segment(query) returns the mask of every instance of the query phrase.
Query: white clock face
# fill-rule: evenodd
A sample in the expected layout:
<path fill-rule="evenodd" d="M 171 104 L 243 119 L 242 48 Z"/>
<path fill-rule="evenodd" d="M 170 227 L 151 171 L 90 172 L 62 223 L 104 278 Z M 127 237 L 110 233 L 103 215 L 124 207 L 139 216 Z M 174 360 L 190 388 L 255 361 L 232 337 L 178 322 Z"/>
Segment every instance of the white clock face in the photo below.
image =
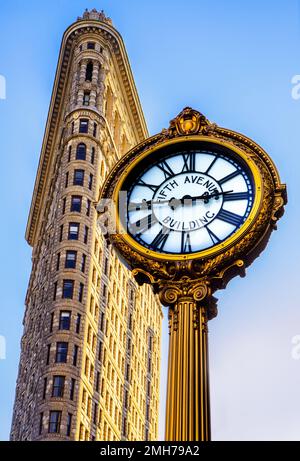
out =
<path fill-rule="evenodd" d="M 254 194 L 252 175 L 248 167 L 228 153 L 203 149 L 193 149 L 180 151 L 160 157 L 144 166 L 138 165 L 131 175 L 131 179 L 127 187 L 127 201 L 126 220 L 128 233 L 139 243 L 148 249 L 161 253 L 178 254 L 189 254 L 202 251 L 219 244 L 228 238 L 239 229 L 249 215 L 253 204 Z"/>

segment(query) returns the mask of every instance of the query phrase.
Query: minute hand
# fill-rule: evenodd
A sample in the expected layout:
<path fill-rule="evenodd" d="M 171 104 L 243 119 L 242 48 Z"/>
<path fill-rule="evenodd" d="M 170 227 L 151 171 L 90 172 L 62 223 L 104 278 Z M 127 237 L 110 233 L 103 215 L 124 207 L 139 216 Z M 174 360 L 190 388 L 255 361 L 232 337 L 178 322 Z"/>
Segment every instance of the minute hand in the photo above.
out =
<path fill-rule="evenodd" d="M 214 197 L 218 197 L 222 195 L 226 195 L 231 193 L 234 191 L 232 190 L 229 191 L 215 192 L 211 194 L 203 194 L 205 195 L 191 197 L 190 199 L 194 200 L 201 199 L 209 199 Z M 184 198 L 180 200 L 182 200 L 186 198 L 185 196 Z"/>
<path fill-rule="evenodd" d="M 141 207 L 145 206 L 146 207 L 158 204 L 168 204 L 171 206 L 173 206 L 177 204 L 183 204 L 185 200 L 191 200 L 193 201 L 198 199 L 202 199 L 207 200 L 207 199 L 230 193 L 234 191 L 230 190 L 232 191 L 228 191 L 220 192 L 216 193 L 216 192 L 209 195 L 203 195 L 191 197 L 192 196 L 184 196 L 183 198 L 179 199 L 174 198 L 166 200 L 155 201 L 149 200 L 148 201 L 144 200 L 143 202 L 137 203 L 132 202 L 129 204 L 129 208 L 134 211 L 137 207 Z"/>

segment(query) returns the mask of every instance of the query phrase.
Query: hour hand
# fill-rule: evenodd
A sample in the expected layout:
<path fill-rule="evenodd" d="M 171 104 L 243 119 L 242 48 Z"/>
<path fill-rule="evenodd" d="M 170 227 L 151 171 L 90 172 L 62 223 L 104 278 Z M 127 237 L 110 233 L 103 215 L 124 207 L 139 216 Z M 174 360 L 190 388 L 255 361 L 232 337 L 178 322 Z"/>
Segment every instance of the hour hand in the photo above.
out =
<path fill-rule="evenodd" d="M 152 200 L 148 200 L 144 199 L 140 202 L 129 202 L 128 205 L 128 211 L 131 211 L 146 210 L 150 208 L 151 208 L 152 202 L 153 204 Z"/>

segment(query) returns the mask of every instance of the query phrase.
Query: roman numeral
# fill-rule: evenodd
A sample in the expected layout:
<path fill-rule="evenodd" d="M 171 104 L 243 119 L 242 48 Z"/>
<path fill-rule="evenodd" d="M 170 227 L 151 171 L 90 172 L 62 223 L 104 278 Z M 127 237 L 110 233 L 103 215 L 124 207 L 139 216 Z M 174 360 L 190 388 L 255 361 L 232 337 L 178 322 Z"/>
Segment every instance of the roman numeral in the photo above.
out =
<path fill-rule="evenodd" d="M 175 173 L 173 171 L 169 165 L 166 161 L 163 161 L 157 164 L 158 169 L 159 167 L 163 172 L 166 180 L 167 179 L 170 177 L 174 176 Z"/>
<path fill-rule="evenodd" d="M 166 232 L 166 230 L 162 229 L 157 235 L 152 242 L 151 245 L 155 250 L 159 250 L 162 251 L 167 239 L 168 239 L 169 233 L 169 231 Z"/>
<path fill-rule="evenodd" d="M 215 163 L 218 159 L 218 158 L 216 155 L 213 161 L 212 161 L 205 173 L 206 174 L 208 174 L 211 169 Z"/>
<path fill-rule="evenodd" d="M 219 182 L 219 184 L 222 184 L 228 181 L 241 174 L 239 170 L 237 170 L 232 173 L 226 176 L 217 182 Z"/>
<path fill-rule="evenodd" d="M 157 190 L 159 186 L 154 185 L 146 183 L 141 179 L 136 183 L 136 185 L 144 187 L 148 187 L 149 188 L 154 192 L 156 192 L 156 190 Z"/>
<path fill-rule="evenodd" d="M 249 193 L 247 192 L 235 192 L 237 193 L 224 194 L 223 198 L 225 202 L 226 201 L 230 201 L 243 200 L 248 200 L 249 196 Z"/>
<path fill-rule="evenodd" d="M 211 239 L 213 244 L 217 244 L 221 242 L 221 240 L 213 233 L 209 227 L 206 227 L 207 233 L 208 231 L 209 236 Z"/>
<path fill-rule="evenodd" d="M 187 154 L 182 154 L 184 164 L 183 167 L 182 172 L 195 171 L 195 168 L 196 154 L 192 152 Z"/>
<path fill-rule="evenodd" d="M 157 224 L 157 219 L 153 213 L 152 213 L 139 220 L 134 223 L 130 223 L 129 226 L 131 234 L 135 235 L 139 235 L 150 229 L 156 222 Z"/>
<path fill-rule="evenodd" d="M 222 209 L 220 209 L 222 210 L 218 213 L 217 218 L 223 221 L 233 225 L 236 227 L 240 225 L 242 221 L 243 217 L 241 216 L 226 210 Z"/>
<path fill-rule="evenodd" d="M 181 252 L 184 253 L 188 253 L 192 252 L 191 242 L 190 235 L 189 233 L 183 232 L 182 231 L 181 238 Z"/>

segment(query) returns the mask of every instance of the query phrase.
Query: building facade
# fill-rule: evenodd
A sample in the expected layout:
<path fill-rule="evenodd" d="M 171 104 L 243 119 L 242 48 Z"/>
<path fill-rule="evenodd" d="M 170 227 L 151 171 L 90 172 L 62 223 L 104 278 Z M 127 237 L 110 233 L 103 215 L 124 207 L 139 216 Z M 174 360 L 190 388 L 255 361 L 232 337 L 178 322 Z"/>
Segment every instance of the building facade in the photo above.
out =
<path fill-rule="evenodd" d="M 25 238 L 32 247 L 32 270 L 27 293 L 20 361 L 11 433 L 11 440 L 156 440 L 158 433 L 160 338 L 162 314 L 160 304 L 149 286 L 139 287 L 113 251 L 105 242 L 97 226 L 96 206 L 102 182 L 112 166 L 128 149 L 147 137 L 148 133 L 122 38 L 102 11 L 85 11 L 83 16 L 68 28 L 63 37 Z"/>

